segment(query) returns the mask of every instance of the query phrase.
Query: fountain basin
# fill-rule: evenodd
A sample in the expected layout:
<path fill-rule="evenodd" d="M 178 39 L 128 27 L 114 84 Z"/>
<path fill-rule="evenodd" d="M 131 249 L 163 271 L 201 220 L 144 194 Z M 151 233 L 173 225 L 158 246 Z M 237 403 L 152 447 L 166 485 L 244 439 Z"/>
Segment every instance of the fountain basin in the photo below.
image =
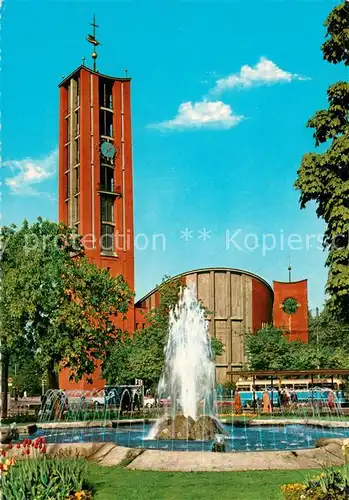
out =
<path fill-rule="evenodd" d="M 314 422 L 309 425 L 303 424 L 278 424 L 269 422 L 268 424 L 239 427 L 223 423 L 223 428 L 226 435 L 226 452 L 244 452 L 263 451 L 296 450 L 313 448 L 316 441 L 325 438 L 345 439 L 349 437 L 349 427 L 323 427 Z M 118 446 L 130 448 L 138 448 L 154 450 L 187 451 L 196 451 L 211 452 L 213 439 L 203 440 L 171 439 L 146 439 L 153 425 L 144 423 L 130 424 L 123 425 L 113 429 L 109 427 L 71 428 L 66 425 L 62 428 L 58 428 L 39 429 L 30 437 L 45 436 L 48 443 L 56 444 L 61 443 L 112 443 Z"/>

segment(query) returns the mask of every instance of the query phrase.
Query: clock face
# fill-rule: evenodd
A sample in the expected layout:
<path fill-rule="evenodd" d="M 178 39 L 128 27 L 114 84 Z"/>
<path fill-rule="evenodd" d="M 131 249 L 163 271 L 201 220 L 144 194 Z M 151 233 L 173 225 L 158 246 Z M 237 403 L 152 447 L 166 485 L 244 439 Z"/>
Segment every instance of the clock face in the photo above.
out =
<path fill-rule="evenodd" d="M 111 142 L 105 141 L 101 143 L 101 152 L 104 157 L 108 159 L 112 159 L 114 157 L 115 153 L 116 152 L 115 147 Z"/>

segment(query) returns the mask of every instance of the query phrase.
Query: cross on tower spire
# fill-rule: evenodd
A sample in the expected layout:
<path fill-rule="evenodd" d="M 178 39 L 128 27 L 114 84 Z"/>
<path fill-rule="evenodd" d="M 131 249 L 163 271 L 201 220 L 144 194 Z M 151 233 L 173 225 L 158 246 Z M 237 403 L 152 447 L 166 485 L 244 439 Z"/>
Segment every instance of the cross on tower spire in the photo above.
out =
<path fill-rule="evenodd" d="M 96 71 L 96 60 L 98 56 L 97 52 L 96 51 L 96 46 L 101 45 L 100 43 L 96 38 L 96 28 L 100 27 L 96 24 L 96 17 L 94 14 L 93 18 L 93 22 L 89 24 L 93 27 L 93 35 L 89 34 L 86 38 L 88 42 L 92 44 L 94 46 L 94 50 L 92 54 L 93 62 L 94 60 L 94 65 L 93 70 Z"/>

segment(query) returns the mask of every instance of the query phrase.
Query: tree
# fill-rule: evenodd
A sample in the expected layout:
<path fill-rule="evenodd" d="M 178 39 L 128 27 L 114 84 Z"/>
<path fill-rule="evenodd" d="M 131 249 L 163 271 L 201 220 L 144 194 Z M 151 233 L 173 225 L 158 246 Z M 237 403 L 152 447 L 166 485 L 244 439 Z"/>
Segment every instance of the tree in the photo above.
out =
<path fill-rule="evenodd" d="M 29 225 L 26 221 L 19 229 L 14 226 L 2 229 L 3 255 L 1 263 L 2 277 L 0 303 L 1 335 L 2 345 L 6 347 L 7 354 L 20 345 L 25 355 L 33 354 L 42 371 L 48 373 L 51 387 L 58 387 L 58 374 L 61 367 L 69 368 L 71 379 L 80 380 L 83 376 L 93 374 L 96 360 L 104 361 L 107 353 L 121 333 L 114 323 L 117 315 L 126 313 L 133 294 L 122 276 L 112 277 L 106 269 L 101 269 L 90 263 L 85 256 L 80 237 L 72 230 L 64 225 L 38 219 L 36 223 Z"/>
<path fill-rule="evenodd" d="M 309 318 L 309 344 L 316 346 L 326 347 L 333 350 L 339 348 L 346 349 L 349 353 L 349 324 L 345 322 L 339 321 L 333 315 L 329 307 L 325 306 L 324 310 L 318 315 L 314 316 L 310 313 Z"/>
<path fill-rule="evenodd" d="M 121 335 L 118 342 L 113 345 L 104 366 L 103 375 L 109 385 L 116 385 L 133 384 L 135 379 L 138 378 L 131 365 L 131 358 L 135 340 L 127 333 Z"/>
<path fill-rule="evenodd" d="M 293 367 L 294 357 L 294 350 L 297 348 L 296 343 L 291 343 L 287 338 L 282 330 L 269 325 L 261 329 L 255 334 L 247 334 L 245 337 L 245 347 L 248 363 L 248 368 L 252 370 L 275 370 L 290 369 Z"/>
<path fill-rule="evenodd" d="M 121 342 L 115 345 L 108 359 L 104 374 L 109 384 L 129 383 L 136 378 L 142 379 L 147 388 L 155 388 L 161 376 L 164 365 L 164 351 L 167 340 L 169 328 L 169 311 L 177 304 L 181 288 L 185 285 L 182 279 L 172 279 L 165 277 L 162 283 L 158 288 L 158 292 L 160 297 L 159 306 L 152 309 L 146 314 L 147 328 L 135 332 L 131 339 L 126 335 Z M 223 353 L 224 346 L 220 339 L 215 338 L 211 340 L 211 344 L 214 357 Z"/>
<path fill-rule="evenodd" d="M 261 329 L 255 334 L 246 334 L 245 345 L 249 369 L 254 370 L 301 370 L 322 369 L 341 368 L 345 369 L 349 367 L 348 347 L 349 343 L 348 325 L 339 322 L 332 316 L 329 310 L 327 308 L 318 316 L 309 318 L 309 343 L 307 344 L 296 341 L 290 341 L 287 334 L 283 330 L 270 326 Z"/>
<path fill-rule="evenodd" d="M 303 209 L 311 201 L 315 201 L 317 205 L 317 216 L 325 221 L 326 227 L 323 243 L 328 252 L 328 257 L 326 263 L 329 269 L 328 279 L 326 289 L 330 296 L 329 308 L 340 318 L 349 321 L 349 166 L 349 82 L 341 81 L 330 86 L 327 92 L 329 104 L 328 109 L 319 110 L 308 122 L 307 126 L 313 129 L 316 148 L 322 144 L 328 144 L 327 149 L 321 153 L 306 153 L 303 157 L 295 185 L 297 189 L 301 191 L 300 200 L 300 205 Z M 322 46 L 323 58 L 329 62 L 336 64 L 342 62 L 349 66 L 349 3 L 345 1 L 332 10 L 325 23 L 327 30 L 327 39 Z"/>
<path fill-rule="evenodd" d="M 211 347 L 214 360 L 217 356 L 223 355 L 222 354 L 224 353 L 225 347 L 224 343 L 219 338 L 215 337 L 211 338 Z"/>
<path fill-rule="evenodd" d="M 9 368 L 9 374 L 12 379 L 12 390 L 14 393 L 19 395 L 24 393 L 24 390 L 30 396 L 35 396 L 41 394 L 42 386 L 42 372 L 40 368 L 33 358 L 28 358 L 20 363 L 13 363 L 13 360 L 11 356 L 11 362 Z"/>

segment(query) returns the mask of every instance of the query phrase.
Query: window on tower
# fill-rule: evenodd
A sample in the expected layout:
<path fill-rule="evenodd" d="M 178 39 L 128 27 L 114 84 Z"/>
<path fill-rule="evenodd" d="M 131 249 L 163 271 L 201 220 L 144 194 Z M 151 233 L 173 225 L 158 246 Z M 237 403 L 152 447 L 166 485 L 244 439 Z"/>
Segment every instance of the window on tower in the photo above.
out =
<path fill-rule="evenodd" d="M 101 174 L 100 179 L 100 188 L 103 192 L 104 191 L 114 192 L 114 170 L 115 169 L 110 166 L 106 165 L 102 165 L 100 170 Z"/>
<path fill-rule="evenodd" d="M 113 115 L 111 112 L 104 110 L 100 110 L 100 134 L 103 136 L 113 137 Z"/>
<path fill-rule="evenodd" d="M 80 190 L 79 181 L 79 167 L 75 167 L 74 170 L 74 187 L 75 195 L 77 192 L 78 194 Z"/>
<path fill-rule="evenodd" d="M 113 81 L 106 80 L 100 79 L 99 86 L 99 97 L 100 107 L 108 108 L 109 109 L 113 109 L 113 99 L 112 95 L 113 85 Z"/>
<path fill-rule="evenodd" d="M 65 148 L 65 162 L 66 170 L 69 170 L 70 168 L 70 144 L 67 144 Z"/>
<path fill-rule="evenodd" d="M 74 223 L 80 222 L 79 221 L 79 197 L 77 194 L 74 199 Z"/>
<path fill-rule="evenodd" d="M 65 197 L 67 200 L 70 196 L 70 172 L 67 172 L 65 175 Z"/>
<path fill-rule="evenodd" d="M 80 104 L 80 79 L 79 77 L 75 80 L 76 84 L 76 94 L 75 107 L 78 107 Z"/>
<path fill-rule="evenodd" d="M 114 197 L 106 195 L 102 195 L 101 198 L 101 217 L 102 223 L 106 222 L 110 223 L 114 223 Z"/>
<path fill-rule="evenodd" d="M 80 130 L 79 115 L 79 110 L 75 111 L 75 136 L 78 136 L 80 134 Z"/>
<path fill-rule="evenodd" d="M 75 141 L 75 164 L 79 164 L 80 160 L 80 152 L 79 143 L 79 139 L 78 137 Z"/>
<path fill-rule="evenodd" d="M 65 118 L 66 128 L 66 138 L 65 142 L 69 142 L 70 140 L 70 115 L 69 115 Z"/>
<path fill-rule="evenodd" d="M 103 253 L 113 253 L 114 251 L 114 225 L 102 224 L 101 227 L 101 249 Z"/>

